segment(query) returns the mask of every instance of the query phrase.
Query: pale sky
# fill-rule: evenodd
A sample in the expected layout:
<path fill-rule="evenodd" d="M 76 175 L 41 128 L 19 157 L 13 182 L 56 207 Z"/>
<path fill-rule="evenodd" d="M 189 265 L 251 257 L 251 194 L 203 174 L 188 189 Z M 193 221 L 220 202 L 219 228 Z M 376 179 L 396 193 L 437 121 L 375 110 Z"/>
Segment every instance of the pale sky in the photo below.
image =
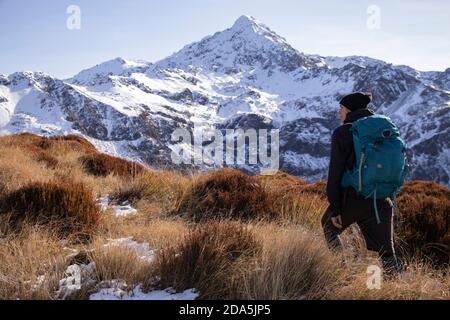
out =
<path fill-rule="evenodd" d="M 444 70 L 450 66 L 450 1 L 444 0 L 421 1 L 417 0 L 328 1 L 270 0 L 105 0 L 0 0 L 0 73 L 5 74 L 24 70 L 43 71 L 59 78 L 67 78 L 86 68 L 119 56 L 128 59 L 140 59 L 155 62 L 179 50 L 185 45 L 232 26 L 235 20 L 243 14 L 254 16 L 286 39 L 295 48 L 302 52 L 314 54 L 343 56 L 350 55 L 364 55 L 396 64 L 406 64 L 420 70 Z M 78 5 L 81 11 L 81 29 L 69 30 L 65 24 L 70 15 L 66 13 L 68 5 Z M 374 4 L 380 13 L 379 28 L 368 28 L 367 22 L 374 14 L 367 11 Z"/>

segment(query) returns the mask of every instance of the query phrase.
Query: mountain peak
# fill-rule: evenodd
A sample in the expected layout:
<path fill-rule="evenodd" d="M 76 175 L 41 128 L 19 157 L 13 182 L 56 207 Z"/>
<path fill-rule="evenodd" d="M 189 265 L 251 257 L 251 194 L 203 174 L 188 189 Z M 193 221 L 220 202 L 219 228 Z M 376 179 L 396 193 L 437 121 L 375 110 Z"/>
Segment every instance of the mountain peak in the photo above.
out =
<path fill-rule="evenodd" d="M 279 44 L 284 45 L 289 45 L 286 40 L 268 27 L 264 24 L 256 19 L 255 17 L 246 15 L 242 15 L 242 16 L 238 18 L 230 29 L 227 29 L 233 33 L 245 34 L 247 37 L 251 37 L 252 33 L 258 36 L 261 36 L 266 39 Z"/>
<path fill-rule="evenodd" d="M 186 46 L 181 50 L 169 57 L 156 63 L 154 68 L 173 68 L 188 69 L 194 66 L 210 70 L 216 72 L 225 72 L 252 69 L 258 66 L 264 69 L 279 69 L 288 72 L 300 67 L 308 68 L 316 65 L 316 60 L 302 54 L 296 50 L 283 38 L 252 16 L 244 15 L 237 19 L 231 28 L 218 32 L 199 41 Z"/>
<path fill-rule="evenodd" d="M 257 19 L 252 16 L 246 15 L 242 15 L 237 19 L 232 27 L 232 29 L 239 29 L 257 26 L 261 24 L 261 23 L 256 20 Z"/>

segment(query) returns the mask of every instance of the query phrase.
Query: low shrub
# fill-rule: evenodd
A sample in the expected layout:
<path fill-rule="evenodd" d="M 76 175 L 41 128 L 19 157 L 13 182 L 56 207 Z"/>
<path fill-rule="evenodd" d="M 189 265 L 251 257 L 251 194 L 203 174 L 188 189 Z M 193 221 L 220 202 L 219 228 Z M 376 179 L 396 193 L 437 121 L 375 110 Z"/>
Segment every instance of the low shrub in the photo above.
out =
<path fill-rule="evenodd" d="M 58 182 L 34 182 L 9 193 L 3 196 L 0 201 L 0 213 L 10 215 L 9 222 L 13 228 L 20 227 L 22 222 L 26 222 L 41 225 L 50 225 L 61 236 L 66 237 L 71 235 L 80 236 L 88 235 L 93 232 L 98 224 L 100 217 L 99 209 L 92 195 L 91 191 L 85 188 L 82 184 L 76 183 L 71 184 Z"/>

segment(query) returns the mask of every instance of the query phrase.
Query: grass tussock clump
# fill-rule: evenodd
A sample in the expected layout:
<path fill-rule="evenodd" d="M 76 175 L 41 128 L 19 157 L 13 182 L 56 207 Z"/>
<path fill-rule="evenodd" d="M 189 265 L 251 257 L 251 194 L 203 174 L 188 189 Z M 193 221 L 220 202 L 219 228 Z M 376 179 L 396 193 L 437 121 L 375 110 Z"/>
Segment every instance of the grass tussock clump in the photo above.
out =
<path fill-rule="evenodd" d="M 309 183 L 305 180 L 301 179 L 280 171 L 275 174 L 271 175 L 258 175 L 254 177 L 266 188 L 270 190 L 278 190 L 281 192 L 289 192 L 301 189 L 301 188 Z"/>
<path fill-rule="evenodd" d="M 286 224 L 294 224 L 309 228 L 311 230 L 317 230 L 320 225 L 321 216 L 328 206 L 328 203 L 318 195 L 314 194 L 306 196 L 302 194 L 290 193 L 286 193 L 282 194 L 278 193 L 276 197 L 274 197 L 274 206 L 277 210 L 280 219 Z"/>
<path fill-rule="evenodd" d="M 320 197 L 320 198 L 325 200 L 326 198 L 326 181 L 320 180 L 312 184 L 307 184 L 302 187 L 300 191 L 302 195 L 308 196 L 311 195 Z"/>
<path fill-rule="evenodd" d="M 58 165 L 59 161 L 53 156 L 41 150 L 34 150 L 32 153 L 36 161 L 42 163 L 48 167 L 49 168 L 54 169 Z"/>
<path fill-rule="evenodd" d="M 221 169 L 212 173 L 206 175 L 199 178 L 187 192 L 181 200 L 178 212 L 183 214 L 197 222 L 212 219 L 240 219 L 244 220 L 263 219 L 272 219 L 276 216 L 272 206 L 271 196 L 263 188 L 256 178 L 248 176 L 240 171 L 232 169 Z"/>
<path fill-rule="evenodd" d="M 144 200 L 150 203 L 157 203 L 169 211 L 174 209 L 189 185 L 189 179 L 185 176 L 176 173 L 157 171 L 153 172 L 149 171 L 145 171 L 140 173 L 120 186 L 115 191 L 110 194 L 110 199 L 114 202 L 120 203 L 127 202 L 136 205 L 140 200 Z"/>
<path fill-rule="evenodd" d="M 256 265 L 245 272 L 242 281 L 241 299 L 267 300 L 288 299 L 316 299 L 331 298 L 334 291 L 339 285 L 341 279 L 344 275 L 340 269 L 340 261 L 326 247 L 322 240 L 309 231 L 291 228 L 283 230 L 270 226 L 256 228 L 263 244 L 262 254 L 258 257 Z"/>
<path fill-rule="evenodd" d="M 60 136 L 42 137 L 38 140 L 34 139 L 34 145 L 44 150 L 59 151 L 73 151 L 83 153 L 87 153 L 98 152 L 94 145 L 84 138 L 80 136 L 71 134 L 73 135 Z"/>
<path fill-rule="evenodd" d="M 309 184 L 304 180 L 287 174 L 282 172 L 268 176 L 255 176 L 261 182 L 264 189 L 267 193 L 271 195 L 272 206 L 276 210 L 278 218 L 286 223 L 307 226 L 315 230 L 320 224 L 320 218 L 327 205 L 325 198 L 324 186 L 322 182 L 318 182 L 314 184 Z"/>
<path fill-rule="evenodd" d="M 63 247 L 59 242 L 59 239 L 49 229 L 28 225 L 23 228 L 19 234 L 6 236 L 2 237 L 0 249 L 0 300 L 49 299 L 54 299 L 54 294 L 58 287 L 58 282 L 64 275 L 64 270 L 66 269 L 65 254 Z"/>
<path fill-rule="evenodd" d="M 48 181 L 54 179 L 54 170 L 36 161 L 31 153 L 17 146 L 2 145 L 0 137 L 0 196 L 27 184 L 33 181 Z"/>
<path fill-rule="evenodd" d="M 446 187 L 437 183 L 429 181 L 423 181 L 417 180 L 415 181 L 407 181 L 402 188 L 401 193 L 400 191 L 400 196 L 406 194 L 417 194 L 436 197 L 450 202 L 450 190 Z"/>
<path fill-rule="evenodd" d="M 198 290 L 201 298 L 206 299 L 226 299 L 237 296 L 236 286 L 239 281 L 239 274 L 234 271 L 241 263 L 250 261 L 260 250 L 260 245 L 255 239 L 253 233 L 240 224 L 228 222 L 217 222 L 209 224 L 202 224 L 198 226 L 186 236 L 185 240 L 177 246 L 161 252 L 157 259 L 161 287 L 172 287 L 179 291 L 194 288 Z"/>
<path fill-rule="evenodd" d="M 141 258 L 136 251 L 125 246 L 121 245 L 113 245 L 110 243 L 103 243 L 103 241 L 98 241 L 93 244 L 93 250 L 87 254 L 88 260 L 95 263 L 95 277 L 97 282 L 119 279 L 130 285 L 135 286 L 141 284 L 146 284 L 150 282 L 154 275 L 153 265 L 151 262 Z"/>
<path fill-rule="evenodd" d="M 68 134 L 70 135 L 62 136 L 53 136 L 48 139 L 54 143 L 58 143 L 66 146 L 70 149 L 75 151 L 90 152 L 97 152 L 97 150 L 95 146 L 86 139 L 81 136 L 72 134 Z"/>
<path fill-rule="evenodd" d="M 158 176 L 151 172 L 144 172 L 137 175 L 128 182 L 120 186 L 113 192 L 109 196 L 112 202 L 117 203 L 122 203 L 127 202 L 133 205 L 135 205 L 141 200 L 145 198 L 154 198 L 161 191 L 162 185 L 160 180 L 159 182 Z"/>
<path fill-rule="evenodd" d="M 120 176 L 125 177 L 132 177 L 136 175 L 145 171 L 145 167 L 137 163 L 105 154 L 101 153 L 90 153 L 79 158 L 85 171 L 89 174 L 96 176 L 106 176 L 111 174 Z"/>
<path fill-rule="evenodd" d="M 45 165 L 49 168 L 51 169 L 55 169 L 58 164 L 58 160 L 47 151 L 39 147 L 34 144 L 26 144 L 20 147 L 23 149 L 21 150 L 29 154 L 32 158 L 34 160 Z"/>
<path fill-rule="evenodd" d="M 401 223 L 398 232 L 401 250 L 403 255 L 415 257 L 426 260 L 437 266 L 443 267 L 448 266 L 450 257 L 450 231 L 449 227 L 450 223 L 450 190 L 435 183 L 416 181 L 406 183 L 401 193 L 398 198 L 398 203 Z"/>
<path fill-rule="evenodd" d="M 100 216 L 99 208 L 92 196 L 92 192 L 79 183 L 70 184 L 58 182 L 35 182 L 22 187 L 1 197 L 0 204 L 0 211 L 4 217 L 8 216 L 9 225 L 14 229 L 18 227 L 24 222 L 42 225 L 51 225 L 52 229 L 62 236 L 77 235 L 87 235 L 94 231 L 99 222 Z"/>

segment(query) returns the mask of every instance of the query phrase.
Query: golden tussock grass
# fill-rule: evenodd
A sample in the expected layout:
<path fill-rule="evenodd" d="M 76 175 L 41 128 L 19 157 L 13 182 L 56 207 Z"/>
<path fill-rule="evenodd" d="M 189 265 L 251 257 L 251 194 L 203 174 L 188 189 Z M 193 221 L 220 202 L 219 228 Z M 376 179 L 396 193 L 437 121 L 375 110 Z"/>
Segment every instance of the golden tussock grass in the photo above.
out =
<path fill-rule="evenodd" d="M 270 197 L 271 205 L 275 213 L 278 220 L 283 223 L 301 225 L 313 229 L 317 229 L 320 224 L 320 220 L 321 216 L 328 204 L 325 197 L 325 188 L 324 183 L 320 181 L 313 184 L 309 184 L 304 180 L 290 175 L 283 172 L 270 176 L 265 176 L 261 175 L 256 177 L 261 183 L 263 188 Z"/>
<path fill-rule="evenodd" d="M 115 157 L 106 154 L 95 152 L 97 153 L 91 153 L 80 157 L 80 161 L 85 171 L 89 174 L 96 176 L 106 176 L 110 174 L 118 175 L 124 177 L 132 177 L 146 170 L 144 167 L 138 163 Z"/>
<path fill-rule="evenodd" d="M 34 226 L 28 226 L 19 234 L 5 236 L 1 237 L 0 254 L 0 299 L 6 299 L 10 300 L 21 299 L 53 299 L 58 286 L 58 281 L 62 277 L 66 267 L 64 249 L 58 242 L 58 238 L 47 229 Z"/>
<path fill-rule="evenodd" d="M 99 227 L 99 231 L 98 233 L 100 237 L 113 239 L 127 237 L 132 237 L 135 241 L 142 242 L 148 242 L 151 247 L 157 249 L 166 248 L 177 244 L 183 241 L 190 228 L 190 227 L 185 221 L 161 218 L 148 219 L 146 215 L 139 213 L 138 216 L 122 219 L 118 219 L 111 215 L 107 216 L 102 219 L 102 223 Z"/>
<path fill-rule="evenodd" d="M 316 299 L 333 298 L 333 294 L 341 279 L 346 275 L 341 272 L 340 260 L 328 250 L 322 240 L 309 231 L 296 228 L 282 228 L 270 226 L 255 226 L 255 232 L 263 245 L 263 249 L 252 268 L 242 273 L 240 298 L 247 299 L 267 300 L 290 299 Z"/>
<path fill-rule="evenodd" d="M 78 237 L 82 237 L 87 236 L 93 232 L 98 224 L 100 217 L 99 209 L 94 199 L 91 191 L 87 189 L 81 184 L 70 184 L 58 182 L 35 182 L 24 186 L 1 197 L 0 198 L 0 213 L 9 216 L 9 224 L 14 228 L 19 227 L 24 222 L 43 225 L 47 224 L 51 226 L 53 230 L 62 236 L 67 236 L 72 235 Z"/>
<path fill-rule="evenodd" d="M 230 222 L 216 222 L 214 223 L 202 224 L 193 229 L 180 244 L 163 251 L 159 254 L 157 264 L 160 283 L 163 287 L 172 287 L 180 291 L 190 288 L 196 288 L 204 299 L 228 299 L 236 295 L 235 286 L 239 279 L 239 273 L 234 271 L 236 266 L 244 260 L 250 260 L 259 252 L 260 248 L 254 237 L 253 233 L 241 224 Z"/>
<path fill-rule="evenodd" d="M 146 285 L 152 281 L 155 275 L 155 271 L 154 264 L 149 261 L 142 259 L 136 251 L 123 245 L 115 244 L 111 244 L 111 240 L 105 239 L 99 239 L 90 246 L 91 250 L 88 254 L 89 261 L 95 263 L 95 273 L 93 276 L 97 283 L 115 279 L 119 279 L 123 281 L 132 288 L 140 284 Z"/>
<path fill-rule="evenodd" d="M 202 176 L 197 179 L 181 200 L 177 213 L 181 214 L 197 222 L 218 219 L 239 219 L 243 220 L 262 219 L 271 219 L 275 218 L 275 213 L 272 206 L 271 195 L 266 192 L 256 178 L 248 176 L 238 170 L 232 169 L 221 169 L 216 171 Z"/>
<path fill-rule="evenodd" d="M 54 172 L 39 161 L 34 161 L 31 155 L 19 147 L 15 146 L 7 146 L 0 144 L 0 194 L 9 192 L 34 181 L 40 181 L 44 182 L 52 180 L 54 177 Z"/>
<path fill-rule="evenodd" d="M 243 299 L 449 299 L 448 240 L 450 190 L 433 183 L 421 181 L 406 183 L 399 197 L 402 226 L 397 232 L 402 248 L 402 256 L 408 263 L 409 277 L 383 281 L 380 290 L 368 290 L 366 266 L 380 264 L 375 254 L 367 251 L 357 228 L 350 228 L 341 236 L 346 248 L 343 255 L 337 255 L 327 250 L 321 231 L 320 218 L 327 205 L 324 181 L 312 184 L 284 173 L 268 176 L 248 176 L 236 170 L 224 169 L 212 173 L 185 175 L 176 172 L 134 168 L 131 162 L 98 153 L 92 144 L 78 136 L 46 138 L 30 134 L 0 137 L 0 219 L 0 299 L 53 299 L 60 280 L 69 264 L 94 262 L 93 283 L 69 298 L 84 300 L 100 281 L 117 279 L 124 281 L 131 287 L 140 284 L 150 290 L 155 284 L 160 288 L 173 287 L 180 291 L 191 288 L 199 290 L 200 298 Z M 113 239 L 130 237 L 139 243 L 147 242 L 157 255 L 155 263 L 145 262 L 127 247 L 106 245 Z M 109 209 L 100 213 L 94 199 L 107 194 L 115 204 L 128 203 L 139 210 L 137 214 L 117 219 Z M 82 252 L 78 260 L 69 260 L 66 246 Z M 77 235 L 89 233 L 89 241 L 76 241 Z M 21 228 L 14 227 L 22 219 Z M 92 161 L 88 166 L 83 158 Z"/>
<path fill-rule="evenodd" d="M 350 277 L 344 282 L 337 286 L 334 295 L 335 299 L 356 300 L 446 300 L 450 299 L 450 279 L 448 276 L 450 269 L 438 271 L 428 265 L 421 262 L 411 262 L 401 277 L 388 280 L 381 278 L 380 287 L 368 287 L 368 276 L 367 269 L 368 263 L 364 261 L 353 262 L 351 267 L 353 270 Z"/>
<path fill-rule="evenodd" d="M 401 223 L 398 233 L 402 251 L 404 255 L 413 256 L 424 259 L 439 266 L 448 266 L 450 262 L 450 190 L 435 183 L 416 181 L 406 183 L 398 199 L 398 203 Z"/>
<path fill-rule="evenodd" d="M 118 203 L 127 202 L 136 205 L 141 201 L 142 201 L 148 204 L 156 204 L 165 212 L 169 212 L 175 210 L 180 204 L 180 202 L 190 186 L 190 179 L 186 176 L 174 172 L 166 171 L 147 171 L 141 173 L 130 179 L 111 192 L 110 196 L 111 200 Z"/>

